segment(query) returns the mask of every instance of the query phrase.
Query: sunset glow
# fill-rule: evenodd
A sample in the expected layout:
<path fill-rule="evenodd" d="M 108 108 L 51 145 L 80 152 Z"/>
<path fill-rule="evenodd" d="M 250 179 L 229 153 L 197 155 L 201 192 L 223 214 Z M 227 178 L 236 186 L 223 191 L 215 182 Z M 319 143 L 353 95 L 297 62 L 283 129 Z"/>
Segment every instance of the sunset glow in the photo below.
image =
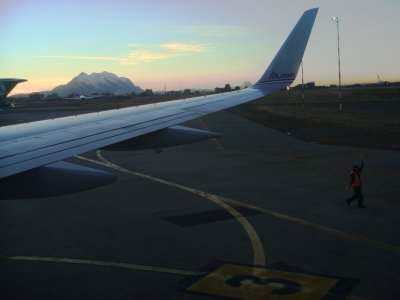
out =
<path fill-rule="evenodd" d="M 0 51 L 0 78 L 15 77 L 29 79 L 14 90 L 13 94 L 50 90 L 58 85 L 66 83 L 81 72 L 88 73 L 106 71 L 125 77 L 145 89 L 162 90 L 165 84 L 169 89 L 200 88 L 212 88 L 226 84 L 240 85 L 245 81 L 255 82 L 263 72 L 304 10 L 314 7 L 321 7 L 304 59 L 305 81 L 314 81 L 318 84 L 333 84 L 337 82 L 337 50 L 336 27 L 332 20 L 333 15 L 340 18 L 343 81 L 345 84 L 359 82 L 376 82 L 378 73 L 382 80 L 393 81 L 400 80 L 400 63 L 397 58 L 400 48 L 398 37 L 400 2 L 396 1 L 381 2 L 360 0 L 346 1 L 292 1 L 288 0 L 278 1 L 255 0 L 249 1 L 210 1 L 132 1 L 18 0 L 3 0 L 0 4 L 0 37 L 3 41 Z M 298 77 L 295 84 L 302 80 Z"/>

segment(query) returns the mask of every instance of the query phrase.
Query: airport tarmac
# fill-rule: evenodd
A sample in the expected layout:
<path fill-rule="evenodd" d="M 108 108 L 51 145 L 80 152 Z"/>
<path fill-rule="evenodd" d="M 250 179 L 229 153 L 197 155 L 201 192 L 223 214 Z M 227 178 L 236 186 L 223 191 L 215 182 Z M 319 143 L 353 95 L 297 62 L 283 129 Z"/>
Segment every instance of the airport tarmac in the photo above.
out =
<path fill-rule="evenodd" d="M 116 173 L 119 179 L 110 185 L 80 193 L 53 198 L 0 201 L 0 299 L 214 299 L 220 297 L 236 299 L 398 299 L 400 294 L 399 278 L 400 274 L 400 207 L 399 200 L 400 152 L 323 145 L 308 143 L 226 112 L 220 112 L 189 123 L 194 127 L 221 132 L 221 139 L 165 149 L 160 152 L 154 150 L 121 152 L 99 151 L 87 153 L 70 161 Z M 364 184 L 365 210 L 347 206 L 344 199 L 352 193 L 344 191 L 350 167 L 357 162 L 361 151 L 365 156 Z"/>

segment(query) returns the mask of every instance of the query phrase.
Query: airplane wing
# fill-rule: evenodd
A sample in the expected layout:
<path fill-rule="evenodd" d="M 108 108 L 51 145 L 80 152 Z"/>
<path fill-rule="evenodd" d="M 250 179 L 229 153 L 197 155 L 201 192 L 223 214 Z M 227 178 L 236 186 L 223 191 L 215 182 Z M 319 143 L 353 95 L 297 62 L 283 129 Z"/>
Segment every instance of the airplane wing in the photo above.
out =
<path fill-rule="evenodd" d="M 114 176 L 108 173 L 63 162 L 61 160 L 92 150 L 101 148 L 110 149 L 127 150 L 151 147 L 175 145 L 215 137 L 215 133 L 208 132 L 175 125 L 221 110 L 257 99 L 287 87 L 295 80 L 318 10 L 314 8 L 304 13 L 263 75 L 257 83 L 247 89 L 220 94 L 212 95 L 101 112 L 8 126 L 0 128 L 0 199 L 4 199 L 47 196 L 78 191 L 98 186 L 114 180 Z"/>

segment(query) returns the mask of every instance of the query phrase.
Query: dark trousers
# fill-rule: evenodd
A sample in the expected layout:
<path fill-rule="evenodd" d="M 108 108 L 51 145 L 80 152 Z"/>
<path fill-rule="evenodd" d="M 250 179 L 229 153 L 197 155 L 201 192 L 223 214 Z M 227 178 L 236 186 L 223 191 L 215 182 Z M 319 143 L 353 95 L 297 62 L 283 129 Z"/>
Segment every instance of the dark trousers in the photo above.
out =
<path fill-rule="evenodd" d="M 354 195 L 346 200 L 348 201 L 346 202 L 350 203 L 356 199 L 358 200 L 358 207 L 362 207 L 363 205 L 363 197 L 361 189 L 361 187 L 353 187 Z"/>

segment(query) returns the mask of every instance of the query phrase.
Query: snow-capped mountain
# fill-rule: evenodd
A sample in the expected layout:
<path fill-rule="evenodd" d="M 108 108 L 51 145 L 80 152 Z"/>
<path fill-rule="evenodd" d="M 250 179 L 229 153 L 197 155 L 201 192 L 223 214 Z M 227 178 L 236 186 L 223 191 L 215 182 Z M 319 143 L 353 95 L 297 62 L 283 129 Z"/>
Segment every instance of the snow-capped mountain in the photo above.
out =
<path fill-rule="evenodd" d="M 70 82 L 65 85 L 58 86 L 52 90 L 53 93 L 57 93 L 60 97 L 65 97 L 73 93 L 85 95 L 90 95 L 94 93 L 111 93 L 116 95 L 127 94 L 134 92 L 137 94 L 143 91 L 140 87 L 134 85 L 128 78 L 120 77 L 112 73 L 106 72 L 105 71 L 100 73 L 93 73 L 89 75 L 83 72 L 77 76 L 73 78 Z"/>

